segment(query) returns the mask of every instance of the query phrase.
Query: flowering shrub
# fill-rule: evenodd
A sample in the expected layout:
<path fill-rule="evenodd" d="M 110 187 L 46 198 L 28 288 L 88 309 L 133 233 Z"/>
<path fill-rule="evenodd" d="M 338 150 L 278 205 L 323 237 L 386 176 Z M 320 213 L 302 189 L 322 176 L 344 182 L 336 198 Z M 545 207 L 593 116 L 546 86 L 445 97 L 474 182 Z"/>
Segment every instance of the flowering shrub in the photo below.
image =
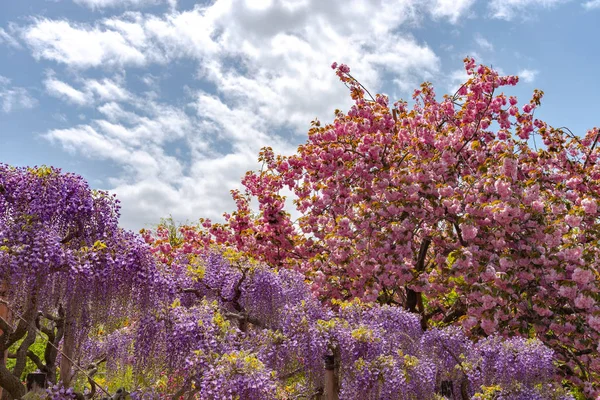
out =
<path fill-rule="evenodd" d="M 229 250 L 194 251 L 180 243 L 156 252 L 169 251 L 172 270 L 176 284 L 173 304 L 166 314 L 148 318 L 140 323 L 135 351 L 141 369 L 152 368 L 176 372 L 182 379 L 180 393 L 195 393 L 199 399 L 218 399 L 238 396 L 243 399 L 292 398 L 311 395 L 323 390 L 324 380 L 323 356 L 334 355 L 341 399 L 395 399 L 434 398 L 444 385 L 461 397 L 463 391 L 470 398 L 494 390 L 495 395 L 508 397 L 526 393 L 543 398 L 567 399 L 571 398 L 554 383 L 553 351 L 536 340 L 511 339 L 502 341 L 496 336 L 473 344 L 458 328 L 439 328 L 423 331 L 418 315 L 394 306 L 369 304 L 358 301 L 334 301 L 332 306 L 320 303 L 305 283 L 302 274 L 284 269 L 275 271 Z M 184 305 L 178 298 L 191 292 L 198 298 Z M 153 232 L 146 232 L 146 241 L 155 245 Z"/>
<path fill-rule="evenodd" d="M 119 206 L 116 198 L 105 192 L 91 190 L 82 177 L 49 167 L 17 168 L 0 163 L 0 290 L 13 320 L 8 321 L 0 315 L 0 355 L 13 346 L 17 346 L 12 370 L 7 370 L 4 357 L 0 361 L 0 384 L 14 399 L 25 395 L 26 389 L 20 379 L 28 357 L 45 373 L 52 384 L 57 383 L 57 367 L 60 361 L 61 379 L 66 387 L 73 376 L 72 360 L 77 358 L 76 350 L 85 339 L 92 325 L 100 323 L 109 328 L 120 325 L 127 315 L 142 312 L 155 304 L 154 288 L 158 275 L 153 257 L 140 237 L 118 227 Z M 43 332 L 47 350 L 41 355 L 30 355 L 29 348 L 35 341 L 38 332 Z M 68 356 L 59 358 L 56 349 L 62 343 L 62 352 Z"/>

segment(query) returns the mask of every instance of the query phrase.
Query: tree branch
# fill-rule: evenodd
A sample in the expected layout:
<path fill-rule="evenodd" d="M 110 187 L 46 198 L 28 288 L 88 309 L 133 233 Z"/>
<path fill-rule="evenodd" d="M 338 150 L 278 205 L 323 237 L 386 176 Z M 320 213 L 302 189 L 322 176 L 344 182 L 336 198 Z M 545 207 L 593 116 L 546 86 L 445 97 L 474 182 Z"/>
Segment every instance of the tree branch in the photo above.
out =
<path fill-rule="evenodd" d="M 91 392 L 86 395 L 86 399 L 93 399 L 96 393 L 96 384 L 93 379 L 93 376 L 97 373 L 99 365 L 104 362 L 106 361 L 107 357 L 105 354 L 102 358 L 97 361 L 93 363 L 88 367 L 87 376 L 88 383 L 90 384 L 90 391 Z"/>
<path fill-rule="evenodd" d="M 0 336 L 0 338 L 6 335 L 7 336 L 13 333 L 14 329 L 4 318 L 0 316 L 0 328 L 3 332 L 2 336 Z"/>
<path fill-rule="evenodd" d="M 0 363 L 0 386 L 4 389 L 15 399 L 19 399 L 23 397 L 26 393 L 26 387 L 21 383 L 20 378 L 13 375 L 6 367 L 4 363 Z"/>
<path fill-rule="evenodd" d="M 13 369 L 13 374 L 18 377 L 20 377 L 26 367 L 26 363 L 30 346 L 35 342 L 36 336 L 36 328 L 34 324 L 30 324 L 27 330 L 27 334 L 25 338 L 21 343 L 17 351 L 16 363 Z"/>
<path fill-rule="evenodd" d="M 40 358 L 34 353 L 30 350 L 28 350 L 27 353 L 28 358 L 34 363 L 39 370 L 43 372 L 44 371 L 46 370 L 46 366 L 45 366 Z"/>
<path fill-rule="evenodd" d="M 455 229 L 460 243 L 463 247 L 467 247 L 468 245 L 468 243 L 463 239 L 462 235 L 462 231 L 459 225 L 456 221 L 452 221 L 452 223 Z"/>
<path fill-rule="evenodd" d="M 423 272 L 425 265 L 425 260 L 428 249 L 431 243 L 431 238 L 424 238 L 421 243 L 415 267 L 417 273 Z M 417 312 L 417 306 L 421 297 L 421 293 L 406 287 L 407 296 L 406 301 L 406 307 L 409 311 L 413 312 Z"/>
<path fill-rule="evenodd" d="M 249 316 L 244 312 L 237 313 L 233 312 L 225 311 L 224 314 L 225 317 L 238 320 L 240 324 L 244 322 L 248 323 L 248 322 L 258 327 L 263 328 L 265 327 L 263 323 L 259 320 L 255 318 Z"/>
<path fill-rule="evenodd" d="M 444 317 L 442 321 L 444 323 L 450 323 L 455 321 L 466 313 L 466 309 L 464 305 L 459 301 L 461 300 L 456 300 L 456 302 L 450 307 L 449 311 Z"/>
<path fill-rule="evenodd" d="M 583 166 L 584 170 L 587 165 L 589 158 L 591 155 L 594 149 L 597 144 L 600 137 L 600 131 L 596 136 L 588 154 L 587 153 L 586 159 Z"/>

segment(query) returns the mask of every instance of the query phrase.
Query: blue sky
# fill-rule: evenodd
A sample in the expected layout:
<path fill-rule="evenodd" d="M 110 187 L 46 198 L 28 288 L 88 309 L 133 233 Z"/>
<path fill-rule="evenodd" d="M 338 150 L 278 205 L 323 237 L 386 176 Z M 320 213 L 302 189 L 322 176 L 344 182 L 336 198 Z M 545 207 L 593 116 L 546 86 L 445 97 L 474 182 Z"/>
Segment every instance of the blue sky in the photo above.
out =
<path fill-rule="evenodd" d="M 177 0 L 0 0 L 0 162 L 21 166 L 46 164 L 84 175 L 92 187 L 116 192 L 122 202 L 122 226 L 135 230 L 155 224 L 160 218 L 172 215 L 177 221 L 194 221 L 201 217 L 217 218 L 234 208 L 228 190 L 238 187 L 245 170 L 256 169 L 259 148 L 267 146 L 288 155 L 305 140 L 310 121 L 317 116 L 323 123 L 331 120 L 335 108 L 347 109 L 351 103 L 344 87 L 329 67 L 333 61 L 346 63 L 371 92 L 387 93 L 393 100 L 410 98 L 413 89 L 426 79 L 433 82 L 439 95 L 452 91 L 464 78 L 461 60 L 468 54 L 506 74 L 519 74 L 522 82 L 510 92 L 525 102 L 535 87 L 547 93 L 537 115 L 555 126 L 566 126 L 578 135 L 600 124 L 600 47 L 597 28 L 600 24 L 600 0 L 573 1 L 563 0 L 232 0 L 201 1 Z"/>

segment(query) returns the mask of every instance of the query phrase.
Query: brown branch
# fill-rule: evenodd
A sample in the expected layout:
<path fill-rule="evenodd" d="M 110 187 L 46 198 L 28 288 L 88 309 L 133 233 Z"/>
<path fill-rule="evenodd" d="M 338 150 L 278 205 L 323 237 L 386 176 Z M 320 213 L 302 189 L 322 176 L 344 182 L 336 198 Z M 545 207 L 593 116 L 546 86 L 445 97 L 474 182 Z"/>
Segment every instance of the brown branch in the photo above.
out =
<path fill-rule="evenodd" d="M 463 247 L 467 247 L 468 245 L 468 243 L 463 239 L 462 235 L 462 231 L 459 225 L 456 221 L 452 221 L 452 223 L 455 229 L 460 243 Z"/>
<path fill-rule="evenodd" d="M 38 356 L 30 350 L 27 351 L 27 356 L 36 366 L 40 371 L 44 372 L 46 369 L 46 367 Z"/>
<path fill-rule="evenodd" d="M 64 319 L 64 315 L 61 315 L 60 308 L 59 310 L 59 316 L 55 316 L 51 314 L 47 313 L 42 313 L 42 316 L 47 319 L 56 322 L 61 321 Z"/>
<path fill-rule="evenodd" d="M 21 383 L 20 378 L 13 375 L 6 367 L 4 363 L 0 363 L 0 386 L 4 389 L 15 399 L 19 399 L 23 397 L 26 393 L 26 387 Z"/>
<path fill-rule="evenodd" d="M 600 131 L 596 136 L 588 154 L 587 155 L 586 159 L 583 166 L 584 170 L 587 165 L 587 163 L 594 149 L 597 144 L 600 137 Z"/>
<path fill-rule="evenodd" d="M 466 313 L 466 309 L 462 303 L 458 299 L 451 307 L 448 313 L 444 317 L 442 321 L 444 323 L 450 323 L 455 321 Z"/>
<path fill-rule="evenodd" d="M 13 369 L 13 374 L 16 376 L 21 376 L 26 366 L 27 356 L 28 358 L 29 347 L 35 342 L 36 336 L 36 327 L 32 324 L 28 326 L 27 334 L 25 338 L 21 343 L 17 351 L 16 363 Z"/>
<path fill-rule="evenodd" d="M 50 329 L 51 333 L 48 337 L 44 353 L 44 359 L 46 363 L 48 380 L 53 383 L 56 383 L 56 367 L 55 367 L 59 344 L 64 334 L 64 310 L 61 305 L 59 305 L 58 316 L 55 320 L 55 327 Z M 54 333 L 54 329 L 57 331 Z"/>
<path fill-rule="evenodd" d="M 0 336 L 0 338 L 6 335 L 7 336 L 13 333 L 14 329 L 4 318 L 0 316 L 0 330 L 4 331 L 3 332 L 2 336 Z"/>
<path fill-rule="evenodd" d="M 183 291 L 181 292 L 186 293 L 190 293 L 194 294 L 198 297 L 203 297 L 203 295 L 200 290 L 192 288 L 185 288 L 181 290 Z"/>
<path fill-rule="evenodd" d="M 489 96 L 489 99 L 486 106 L 478 120 L 476 128 L 471 137 L 467 140 L 465 142 L 456 153 L 457 157 L 466 146 L 469 143 L 476 137 L 480 127 L 483 116 L 487 111 L 493 99 L 494 90 L 493 89 Z M 461 160 L 457 160 L 455 167 L 456 168 Z"/>
<path fill-rule="evenodd" d="M 243 312 L 238 313 L 225 311 L 224 314 L 225 318 L 236 319 L 240 324 L 245 323 L 250 323 L 258 327 L 263 328 L 264 328 L 264 324 L 259 320 L 246 314 L 247 313 Z"/>
<path fill-rule="evenodd" d="M 468 376 L 464 367 L 464 366 L 458 357 L 441 341 L 439 341 L 439 342 L 443 348 L 443 349 L 447 351 L 457 363 L 463 375 L 463 379 L 461 383 L 461 396 L 463 400 L 468 400 L 469 398 L 467 391 Z"/>
<path fill-rule="evenodd" d="M 298 368 L 285 374 L 283 374 L 279 376 L 279 380 L 286 380 L 303 371 L 303 368 L 301 367 Z"/>
<path fill-rule="evenodd" d="M 423 272 L 425 265 L 425 260 L 428 249 L 431 243 L 431 238 L 425 238 L 421 243 L 417 260 L 415 267 L 415 269 L 418 273 Z M 406 299 L 406 307 L 409 311 L 413 312 L 417 312 L 417 306 L 421 297 L 421 293 L 406 287 L 407 298 Z"/>
<path fill-rule="evenodd" d="M 101 363 L 106 362 L 107 357 L 105 354 L 102 358 L 88 366 L 87 378 L 88 382 L 90 385 L 90 393 L 87 394 L 86 398 L 89 399 L 93 399 L 96 393 L 96 384 L 94 380 L 93 381 L 93 376 L 98 372 L 98 368 Z"/>
<path fill-rule="evenodd" d="M 3 350 L 10 347 L 15 343 L 26 335 L 27 331 L 28 324 L 22 320 L 20 320 L 17 326 L 4 342 L 4 348 Z M 0 345 L 1 347 L 1 342 Z"/>
<path fill-rule="evenodd" d="M 364 86 L 355 78 L 349 73 L 346 73 L 347 76 L 352 79 L 352 81 L 359 85 L 369 96 L 371 99 L 371 101 L 376 102 L 375 98 L 374 98 L 365 86 Z"/>
<path fill-rule="evenodd" d="M 62 239 L 61 239 L 60 243 L 62 244 L 66 244 L 67 243 L 71 240 L 76 236 L 76 232 L 72 230 L 70 230 L 66 236 Z"/>
<path fill-rule="evenodd" d="M 595 350 L 591 349 L 583 349 L 585 350 L 581 350 L 573 352 L 572 353 L 576 356 L 586 355 L 591 354 L 595 352 Z"/>

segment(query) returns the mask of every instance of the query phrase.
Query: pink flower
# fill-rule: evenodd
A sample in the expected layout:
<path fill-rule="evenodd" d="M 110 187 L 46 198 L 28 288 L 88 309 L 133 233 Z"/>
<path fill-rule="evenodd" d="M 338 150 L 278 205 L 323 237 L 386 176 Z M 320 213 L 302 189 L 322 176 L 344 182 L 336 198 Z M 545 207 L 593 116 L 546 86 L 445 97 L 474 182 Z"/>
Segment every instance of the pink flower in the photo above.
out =
<path fill-rule="evenodd" d="M 592 308 L 595 304 L 595 300 L 590 297 L 581 294 L 575 299 L 574 303 L 576 307 L 582 309 L 586 310 Z"/>
<path fill-rule="evenodd" d="M 600 316 L 593 316 L 591 315 L 587 317 L 588 324 L 595 330 L 599 332 L 600 332 Z"/>
<path fill-rule="evenodd" d="M 590 214 L 595 215 L 597 212 L 597 204 L 595 200 L 587 198 L 585 198 L 585 199 L 581 201 L 581 205 L 583 208 L 586 214 Z"/>
<path fill-rule="evenodd" d="M 594 276 L 593 272 L 578 267 L 574 271 L 572 275 L 572 280 L 581 285 L 584 285 L 594 280 Z"/>
<path fill-rule="evenodd" d="M 484 309 L 489 309 L 493 308 L 497 304 L 495 300 L 492 296 L 488 295 L 484 295 L 482 298 L 482 305 Z"/>
<path fill-rule="evenodd" d="M 336 63 L 338 62 L 334 62 L 331 64 L 331 68 L 335 70 L 336 69 L 338 64 Z"/>
<path fill-rule="evenodd" d="M 568 187 L 572 189 L 578 188 L 576 187 L 583 182 L 582 178 L 578 176 L 568 179 L 566 182 L 567 187 Z"/>
<path fill-rule="evenodd" d="M 477 228 L 471 225 L 461 224 L 460 223 L 461 233 L 462 231 L 462 236 L 464 240 L 469 240 L 473 239 L 477 236 L 478 230 Z"/>
<path fill-rule="evenodd" d="M 477 325 L 477 320 L 476 318 L 471 316 L 465 319 L 462 324 L 463 328 L 467 331 L 471 330 L 471 329 Z"/>
<path fill-rule="evenodd" d="M 340 66 L 339 64 L 339 71 L 343 73 L 348 73 L 350 72 L 350 68 L 345 64 L 341 64 Z"/>
<path fill-rule="evenodd" d="M 582 219 L 583 218 L 573 215 L 568 215 L 565 217 L 565 221 L 569 226 L 574 227 L 579 227 L 581 223 Z"/>
<path fill-rule="evenodd" d="M 534 211 L 539 212 L 543 212 L 544 210 L 544 204 L 543 202 L 538 200 L 539 201 L 536 201 L 532 202 L 532 207 Z"/>
<path fill-rule="evenodd" d="M 509 183 L 499 179 L 499 180 L 496 181 L 494 185 L 497 192 L 500 196 L 502 198 L 508 197 L 510 194 L 510 185 Z"/>
<path fill-rule="evenodd" d="M 568 286 L 561 286 L 558 291 L 561 296 L 571 299 L 575 298 L 575 297 L 577 293 L 577 289 L 576 287 Z"/>
<path fill-rule="evenodd" d="M 530 113 L 534 108 L 535 107 L 530 104 L 527 104 L 523 106 L 523 111 L 526 113 Z"/>
<path fill-rule="evenodd" d="M 487 335 L 491 334 L 495 331 L 497 324 L 497 322 L 493 320 L 485 319 L 481 322 L 481 326 L 483 330 L 484 330 Z"/>
<path fill-rule="evenodd" d="M 538 305 L 533 305 L 533 310 L 536 311 L 537 314 L 541 316 L 550 316 L 553 314 L 552 311 L 551 311 L 546 308 L 539 307 Z"/>
<path fill-rule="evenodd" d="M 472 72 L 472 70 L 475 66 L 475 60 L 472 58 L 468 57 L 464 59 L 465 67 L 465 68 L 470 75 Z"/>
<path fill-rule="evenodd" d="M 507 157 L 503 159 L 503 164 L 502 168 L 503 174 L 510 178 L 515 179 L 517 178 L 517 161 L 511 158 Z"/>

